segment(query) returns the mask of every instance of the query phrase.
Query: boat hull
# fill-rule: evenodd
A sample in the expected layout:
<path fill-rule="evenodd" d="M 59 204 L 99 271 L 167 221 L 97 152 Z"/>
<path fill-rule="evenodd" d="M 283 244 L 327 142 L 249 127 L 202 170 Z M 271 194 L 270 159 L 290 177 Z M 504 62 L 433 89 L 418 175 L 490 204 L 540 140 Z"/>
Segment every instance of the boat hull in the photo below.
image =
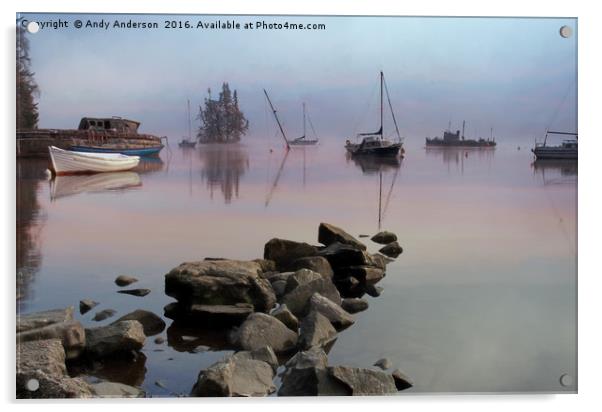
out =
<path fill-rule="evenodd" d="M 91 146 L 71 146 L 71 150 L 79 152 L 92 153 L 108 153 L 121 154 L 131 156 L 157 156 L 164 146 L 163 144 L 155 146 L 135 147 L 125 148 L 113 147 Z"/>
<path fill-rule="evenodd" d="M 63 175 L 110 172 L 125 171 L 135 168 L 140 163 L 140 157 L 136 156 L 129 156 L 121 154 L 92 153 L 69 151 L 50 146 L 48 149 L 50 156 L 50 169 L 56 175 Z"/>
<path fill-rule="evenodd" d="M 316 145 L 318 142 L 318 140 L 292 140 L 294 141 L 289 141 L 289 145 L 292 146 L 305 146 Z"/>
<path fill-rule="evenodd" d="M 476 147 L 481 148 L 496 148 L 496 142 L 490 141 L 463 140 L 453 141 L 447 141 L 440 139 L 435 138 L 433 139 L 426 138 L 426 146 L 435 147 L 442 147 L 465 148 L 469 147 L 472 148 Z"/>
<path fill-rule="evenodd" d="M 353 156 L 381 156 L 385 157 L 396 156 L 400 154 L 401 148 L 401 144 L 392 144 L 388 146 L 372 147 L 363 147 L 359 144 L 350 144 L 346 145 L 347 151 Z"/>
<path fill-rule="evenodd" d="M 571 148 L 549 147 L 544 146 L 540 147 L 537 147 L 531 150 L 535 155 L 537 159 L 569 159 L 576 160 L 578 157 L 578 152 L 577 148 Z"/>

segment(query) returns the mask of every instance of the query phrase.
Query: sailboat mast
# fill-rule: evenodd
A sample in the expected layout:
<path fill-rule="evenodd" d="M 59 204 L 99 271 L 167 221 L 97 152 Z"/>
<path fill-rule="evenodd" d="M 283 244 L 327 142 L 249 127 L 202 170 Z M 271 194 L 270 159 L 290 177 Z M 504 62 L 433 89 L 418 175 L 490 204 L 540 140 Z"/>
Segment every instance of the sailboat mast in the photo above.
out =
<path fill-rule="evenodd" d="M 381 140 L 383 140 L 383 84 L 384 76 L 382 70 L 380 73 L 380 130 Z"/>
<path fill-rule="evenodd" d="M 188 119 L 188 140 L 191 141 L 191 120 L 190 105 L 190 101 L 191 100 L 187 99 L 187 103 Z"/>
<path fill-rule="evenodd" d="M 307 136 L 306 135 L 306 109 L 304 101 L 303 103 L 303 137 Z"/>
<path fill-rule="evenodd" d="M 462 135 L 461 139 L 464 140 L 465 126 L 465 120 L 463 120 L 462 127 Z"/>
<path fill-rule="evenodd" d="M 268 95 L 266 90 L 265 89 L 263 90 L 274 116 L 278 125 L 283 138 L 286 144 L 287 149 L 291 149 L 289 144 L 282 126 L 279 120 L 275 109 Z"/>

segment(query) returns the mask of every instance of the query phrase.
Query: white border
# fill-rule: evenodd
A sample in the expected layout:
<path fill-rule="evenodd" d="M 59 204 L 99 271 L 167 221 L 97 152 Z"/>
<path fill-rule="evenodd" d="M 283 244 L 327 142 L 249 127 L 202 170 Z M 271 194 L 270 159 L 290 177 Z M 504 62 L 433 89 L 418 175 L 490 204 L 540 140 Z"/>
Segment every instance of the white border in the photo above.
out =
<path fill-rule="evenodd" d="M 5 321 L 2 330 L 2 361 L 4 377 L 1 387 L 2 399 L 8 408 L 20 407 L 26 410 L 62 411 L 67 408 L 102 410 L 124 401 L 20 402 L 11 401 L 14 397 L 14 300 L 10 299 L 14 292 L 15 234 L 14 137 L 14 24 L 16 11 L 97 12 L 256 14 L 422 15 L 493 16 L 558 16 L 579 18 L 579 130 L 581 140 L 579 182 L 579 395 L 537 396 L 514 395 L 496 396 L 415 396 L 392 399 L 338 399 L 202 400 L 179 399 L 138 401 L 131 406 L 163 411 L 167 407 L 199 410 L 207 408 L 257 410 L 305 410 L 319 406 L 344 408 L 353 411 L 376 407 L 380 410 L 419 409 L 433 410 L 444 408 L 454 410 L 506 410 L 524 406 L 532 410 L 565 411 L 572 409 L 592 409 L 600 402 L 597 395 L 601 347 L 599 311 L 601 268 L 597 259 L 600 222 L 600 173 L 598 167 L 602 134 L 597 114 L 602 94 L 599 77 L 602 72 L 600 61 L 600 15 L 590 2 L 562 1 L 543 1 L 531 2 L 512 0 L 490 2 L 466 0 L 401 2 L 393 4 L 380 0 L 358 1 L 327 0 L 279 1 L 203 1 L 169 0 L 158 2 L 127 0 L 84 0 L 76 1 L 11 0 L 2 2 L 2 43 L 4 96 L 1 100 L 3 133 L 1 140 L 3 195 L 1 221 L 3 232 L 0 262 L 4 262 Z"/>

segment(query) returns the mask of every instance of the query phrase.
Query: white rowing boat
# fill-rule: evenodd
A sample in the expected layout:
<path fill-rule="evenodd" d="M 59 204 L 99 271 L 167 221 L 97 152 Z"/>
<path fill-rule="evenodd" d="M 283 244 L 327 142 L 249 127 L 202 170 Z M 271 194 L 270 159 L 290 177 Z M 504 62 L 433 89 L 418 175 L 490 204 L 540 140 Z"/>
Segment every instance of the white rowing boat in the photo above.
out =
<path fill-rule="evenodd" d="M 140 160 L 140 156 L 131 156 L 115 153 L 94 153 L 70 151 L 61 149 L 54 146 L 49 146 L 50 162 L 51 171 L 56 175 L 87 173 L 109 172 L 124 171 L 129 170 L 137 166 Z"/>

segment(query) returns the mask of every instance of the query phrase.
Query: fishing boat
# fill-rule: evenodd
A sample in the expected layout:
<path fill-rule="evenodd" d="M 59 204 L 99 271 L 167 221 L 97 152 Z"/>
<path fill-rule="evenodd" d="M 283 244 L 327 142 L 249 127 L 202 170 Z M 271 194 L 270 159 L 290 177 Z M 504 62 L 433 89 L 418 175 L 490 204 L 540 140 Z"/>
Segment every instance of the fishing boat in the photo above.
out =
<path fill-rule="evenodd" d="M 536 143 L 534 148 L 532 150 L 538 160 L 551 159 L 571 159 L 576 160 L 578 157 L 578 150 L 577 133 L 568 132 L 548 131 L 547 130 L 543 143 Z M 547 139 L 549 134 L 558 135 L 565 135 L 574 136 L 574 139 L 566 139 L 562 141 L 561 145 L 553 146 L 547 146 Z"/>
<path fill-rule="evenodd" d="M 195 148 L 197 141 L 192 139 L 191 132 L 191 123 L 190 106 L 190 102 L 191 101 L 187 100 L 188 122 L 188 136 L 187 138 L 185 137 L 178 143 L 179 147 L 186 148 Z"/>
<path fill-rule="evenodd" d="M 130 156 L 140 156 L 144 157 L 149 156 L 157 156 L 164 147 L 164 144 L 152 145 L 118 144 L 103 144 L 92 146 L 84 145 L 74 145 L 70 146 L 70 150 L 81 153 L 112 154 L 120 154 Z"/>
<path fill-rule="evenodd" d="M 277 115 L 277 112 L 272 103 L 266 90 L 264 88 L 263 90 L 265 95 L 271 109 L 276 121 L 280 131 L 281 135 L 284 140 L 287 150 L 290 149 L 290 143 L 287 138 L 281 123 Z"/>
<path fill-rule="evenodd" d="M 491 135 L 489 139 L 478 138 L 478 140 L 474 139 L 466 139 L 464 134 L 465 128 L 465 121 L 462 122 L 462 132 L 461 136 L 459 129 L 455 133 L 451 132 L 451 122 L 447 130 L 444 131 L 443 138 L 436 137 L 434 138 L 426 138 L 426 146 L 447 147 L 470 147 L 493 148 L 497 145 L 493 136 L 493 127 L 491 130 Z"/>
<path fill-rule="evenodd" d="M 352 155 L 394 156 L 397 156 L 402 150 L 402 141 L 391 103 L 389 94 L 385 84 L 383 72 L 381 70 L 380 75 L 380 128 L 377 132 L 369 133 L 359 133 L 356 137 L 362 139 L 360 143 L 353 143 L 349 140 L 346 141 L 345 149 Z M 388 102 L 391 112 L 398 140 L 397 142 L 392 142 L 384 138 L 383 131 L 383 102 L 384 92 L 386 92 Z"/>
<path fill-rule="evenodd" d="M 310 121 L 310 126 L 315 136 L 315 131 L 309 117 L 306 113 L 306 107 L 304 102 L 303 105 L 303 136 L 296 138 L 289 142 L 290 145 L 295 146 L 300 146 L 315 145 L 318 143 L 318 139 L 306 139 L 306 119 Z"/>
<path fill-rule="evenodd" d="M 130 156 L 117 153 L 93 153 L 64 150 L 53 146 L 48 147 L 50 158 L 50 169 L 56 175 L 108 172 L 126 171 L 134 168 L 140 163 L 140 156 Z"/>

